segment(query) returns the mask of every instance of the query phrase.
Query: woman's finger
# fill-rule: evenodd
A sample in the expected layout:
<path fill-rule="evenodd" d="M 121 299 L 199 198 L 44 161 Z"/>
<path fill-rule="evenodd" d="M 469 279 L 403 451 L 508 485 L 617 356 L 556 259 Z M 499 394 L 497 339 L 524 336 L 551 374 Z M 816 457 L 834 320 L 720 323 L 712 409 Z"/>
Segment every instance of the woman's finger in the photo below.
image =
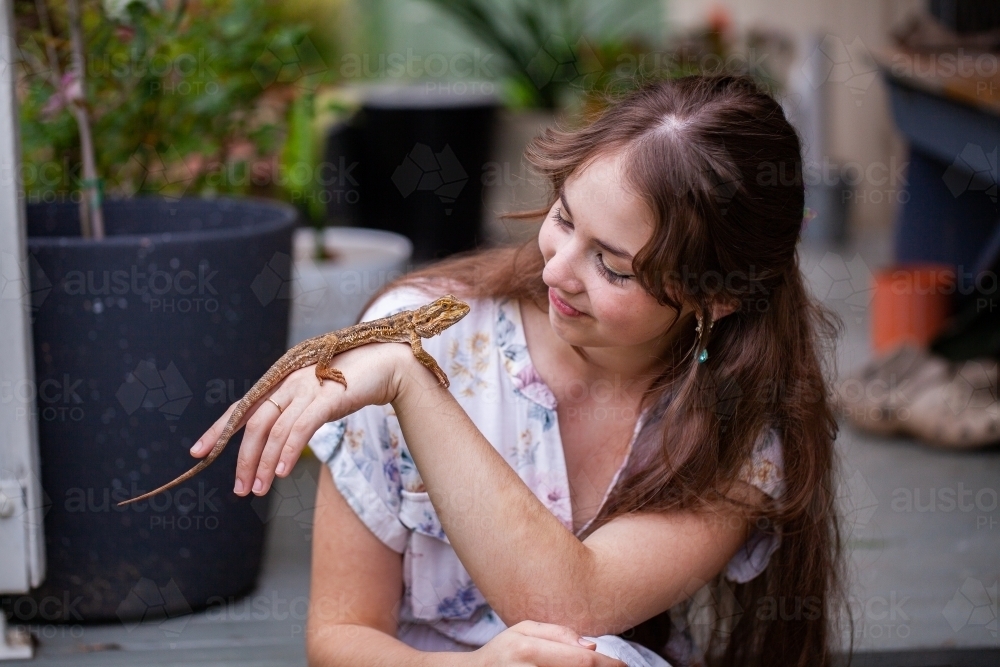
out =
<path fill-rule="evenodd" d="M 283 477 L 287 475 L 295 465 L 308 442 L 320 427 L 324 424 L 339 417 L 336 409 L 332 410 L 328 400 L 313 400 L 303 411 L 286 436 L 278 453 L 274 469 L 277 475 Z"/>
<path fill-rule="evenodd" d="M 236 407 L 236 403 L 232 403 L 225 412 L 195 443 L 189 452 L 195 457 L 202 458 L 208 454 L 215 445 L 234 411 Z"/>
<path fill-rule="evenodd" d="M 236 478 L 234 486 L 234 494 L 244 496 L 250 492 L 254 484 L 258 461 L 266 438 L 274 425 L 282 415 L 282 410 L 265 398 L 258 402 L 254 407 L 254 411 L 247 421 L 237 461 Z"/>
<path fill-rule="evenodd" d="M 309 398 L 293 398 L 288 406 L 284 408 L 266 436 L 265 443 L 258 459 L 255 463 L 256 472 L 252 482 L 251 490 L 257 495 L 266 495 L 273 481 L 281 453 L 287 439 L 304 412 L 315 401 Z M 247 455 L 253 455 L 253 449 Z M 276 399 L 279 404 L 281 399 Z"/>
<path fill-rule="evenodd" d="M 572 646 L 581 646 L 578 642 L 580 635 L 574 630 L 566 626 L 529 620 L 524 620 L 512 626 L 512 629 L 524 635 L 560 642 Z"/>
<path fill-rule="evenodd" d="M 526 636 L 522 641 L 528 642 L 528 649 L 527 653 L 531 664 L 543 667 L 576 667 L 583 664 L 599 667 L 628 667 L 624 662 L 596 652 L 579 645 L 574 646 L 566 644 L 560 641 L 534 636 Z"/>

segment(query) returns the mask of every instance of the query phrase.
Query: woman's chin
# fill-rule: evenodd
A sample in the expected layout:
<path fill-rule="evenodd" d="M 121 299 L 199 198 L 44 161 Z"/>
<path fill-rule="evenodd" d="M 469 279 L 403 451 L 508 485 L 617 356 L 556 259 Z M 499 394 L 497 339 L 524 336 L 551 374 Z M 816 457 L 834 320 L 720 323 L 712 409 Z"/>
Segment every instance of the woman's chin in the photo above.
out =
<path fill-rule="evenodd" d="M 584 346 L 588 345 L 581 333 L 580 323 L 582 318 L 575 319 L 568 321 L 560 316 L 558 313 L 554 313 L 550 306 L 549 317 L 550 324 L 556 336 L 568 344 L 579 346 Z"/>

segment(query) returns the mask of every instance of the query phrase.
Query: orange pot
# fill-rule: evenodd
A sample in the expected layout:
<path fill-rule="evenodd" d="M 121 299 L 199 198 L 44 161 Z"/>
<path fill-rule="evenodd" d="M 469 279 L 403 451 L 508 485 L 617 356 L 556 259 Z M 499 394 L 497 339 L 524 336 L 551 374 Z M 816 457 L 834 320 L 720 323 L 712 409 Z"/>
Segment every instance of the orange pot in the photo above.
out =
<path fill-rule="evenodd" d="M 908 342 L 924 347 L 943 329 L 952 313 L 952 299 L 957 287 L 957 274 L 954 265 L 938 263 L 915 263 L 887 267 L 875 273 L 875 289 L 872 302 L 872 344 L 876 354 L 887 352 L 902 343 Z"/>

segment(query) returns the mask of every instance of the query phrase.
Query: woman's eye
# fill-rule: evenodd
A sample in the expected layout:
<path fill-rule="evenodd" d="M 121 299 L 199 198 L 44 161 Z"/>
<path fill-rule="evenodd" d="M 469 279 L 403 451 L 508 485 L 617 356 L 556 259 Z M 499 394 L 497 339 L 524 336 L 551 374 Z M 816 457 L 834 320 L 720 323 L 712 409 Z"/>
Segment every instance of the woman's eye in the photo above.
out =
<path fill-rule="evenodd" d="M 564 219 L 561 215 L 561 209 L 557 208 L 554 215 L 554 218 L 559 225 L 563 227 L 570 228 L 572 226 L 570 222 Z"/>
<path fill-rule="evenodd" d="M 611 270 L 603 263 L 601 254 L 599 252 L 596 256 L 597 258 L 598 270 L 608 281 L 614 284 L 623 284 L 631 278 L 630 276 L 619 274 Z"/>

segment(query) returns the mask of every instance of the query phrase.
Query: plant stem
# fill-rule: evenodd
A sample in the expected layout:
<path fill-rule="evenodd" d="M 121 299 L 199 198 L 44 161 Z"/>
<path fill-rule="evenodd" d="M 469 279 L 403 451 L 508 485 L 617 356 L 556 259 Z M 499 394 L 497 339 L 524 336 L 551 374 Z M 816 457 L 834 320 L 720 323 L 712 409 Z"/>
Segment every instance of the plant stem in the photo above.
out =
<path fill-rule="evenodd" d="M 54 33 L 52 29 L 46 4 L 46 0 L 35 0 L 36 10 L 39 18 L 39 22 L 45 36 L 45 43 L 46 53 L 49 65 L 52 70 L 57 92 L 59 91 L 58 84 L 61 80 L 61 72 L 57 54 L 54 46 L 52 42 L 54 38 Z"/>
<path fill-rule="evenodd" d="M 78 0 L 67 0 L 68 20 L 71 40 L 72 58 L 71 68 L 75 73 L 83 97 L 69 101 L 79 129 L 83 177 L 80 207 L 81 231 L 82 236 L 99 240 L 104 238 L 104 225 L 102 204 L 89 117 L 86 103 L 85 66 L 81 16 Z"/>

